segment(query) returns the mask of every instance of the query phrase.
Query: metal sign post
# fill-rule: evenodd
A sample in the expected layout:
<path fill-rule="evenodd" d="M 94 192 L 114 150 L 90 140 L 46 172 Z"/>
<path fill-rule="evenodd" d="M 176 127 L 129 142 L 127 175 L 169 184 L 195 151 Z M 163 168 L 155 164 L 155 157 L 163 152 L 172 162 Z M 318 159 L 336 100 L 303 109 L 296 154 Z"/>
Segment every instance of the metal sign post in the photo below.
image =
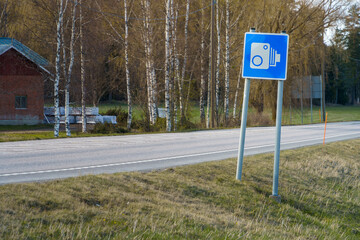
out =
<path fill-rule="evenodd" d="M 241 124 L 240 133 L 239 145 L 238 158 L 237 167 L 236 178 L 237 180 L 241 180 L 242 174 L 243 158 L 244 152 L 245 136 L 247 119 L 248 105 L 249 100 L 250 84 L 251 83 L 249 78 L 245 78 L 244 89 L 243 101 L 242 112 Z M 251 28 L 250 30 L 251 32 L 255 32 L 255 28 Z"/>
<path fill-rule="evenodd" d="M 244 150 L 245 136 L 247 119 L 248 103 L 249 99 L 250 83 L 250 79 L 246 78 L 245 80 L 244 91 L 243 101 L 242 112 L 241 124 L 240 133 L 239 145 L 238 158 L 237 168 L 236 179 L 241 181 L 242 171 L 243 160 Z"/>
<path fill-rule="evenodd" d="M 278 194 L 278 187 L 279 173 L 280 155 L 280 151 L 281 131 L 282 109 L 283 97 L 283 87 L 284 81 L 279 79 L 278 83 L 277 104 L 276 126 L 276 140 L 275 144 L 274 163 L 273 186 L 272 194 L 270 197 L 275 199 L 277 202 L 281 202 L 281 198 Z"/>
<path fill-rule="evenodd" d="M 255 29 L 251 29 L 252 32 L 245 33 L 243 59 L 242 76 L 245 80 L 242 115 L 239 144 L 239 150 L 237 168 L 236 179 L 241 180 L 244 150 L 247 115 L 250 85 L 250 78 L 276 80 L 278 80 L 277 112 L 276 123 L 276 138 L 274 160 L 274 168 L 273 189 L 271 197 L 280 203 L 280 197 L 278 193 L 279 165 L 280 150 L 281 128 L 283 93 L 284 80 L 286 80 L 287 70 L 289 37 L 284 31 L 282 34 L 260 33 L 255 33 Z"/>

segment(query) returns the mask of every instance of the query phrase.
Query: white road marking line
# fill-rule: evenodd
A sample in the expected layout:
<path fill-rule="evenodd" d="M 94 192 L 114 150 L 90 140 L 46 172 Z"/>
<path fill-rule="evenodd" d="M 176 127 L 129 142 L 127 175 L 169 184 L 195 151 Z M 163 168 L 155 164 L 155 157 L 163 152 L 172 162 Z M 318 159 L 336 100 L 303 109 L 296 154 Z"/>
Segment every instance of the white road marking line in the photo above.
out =
<path fill-rule="evenodd" d="M 119 163 L 106 164 L 86 166 L 82 167 L 77 167 L 58 169 L 47 170 L 43 170 L 28 172 L 20 172 L 16 173 L 0 174 L 0 177 L 5 177 L 25 175 L 29 175 L 49 173 L 60 172 L 73 171 L 80 170 L 93 169 L 107 167 L 136 164 L 170 160 L 184 158 L 203 156 L 229 152 L 238 151 L 238 149 L 231 149 L 227 150 L 224 150 L 211 152 L 194 154 L 179 156 L 168 157 L 162 158 L 143 160 L 129 162 Z M 285 145 L 289 144 L 300 143 L 310 141 L 314 141 L 323 140 L 323 138 L 311 138 L 313 139 L 308 139 L 283 143 L 280 145 Z M 339 137 L 346 136 L 358 135 L 360 138 L 360 132 L 355 132 L 357 133 L 337 135 L 326 137 L 326 139 Z M 246 150 L 261 148 L 266 147 L 271 147 L 275 144 L 269 144 L 267 145 L 248 147 L 244 149 Z"/>

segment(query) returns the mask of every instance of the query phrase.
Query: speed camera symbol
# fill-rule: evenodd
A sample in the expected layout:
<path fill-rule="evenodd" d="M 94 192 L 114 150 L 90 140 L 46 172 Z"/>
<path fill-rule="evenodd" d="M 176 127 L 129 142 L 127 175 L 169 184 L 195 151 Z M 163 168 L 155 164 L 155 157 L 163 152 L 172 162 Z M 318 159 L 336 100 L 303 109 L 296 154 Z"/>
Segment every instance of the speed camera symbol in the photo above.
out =
<path fill-rule="evenodd" d="M 271 47 L 269 43 L 252 43 L 251 46 L 251 55 L 250 68 L 255 69 L 269 69 L 270 65 L 272 67 L 276 67 L 276 63 L 280 62 L 280 54 L 276 53 L 278 52 L 272 48 Z"/>

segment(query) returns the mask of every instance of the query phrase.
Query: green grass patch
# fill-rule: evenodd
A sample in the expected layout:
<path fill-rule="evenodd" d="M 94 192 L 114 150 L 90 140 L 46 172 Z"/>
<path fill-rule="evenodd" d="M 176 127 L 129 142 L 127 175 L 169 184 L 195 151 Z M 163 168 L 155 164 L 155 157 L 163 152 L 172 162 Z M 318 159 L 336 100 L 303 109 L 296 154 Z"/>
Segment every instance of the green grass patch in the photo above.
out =
<path fill-rule="evenodd" d="M 33 140 L 54 139 L 55 139 L 53 131 L 22 131 L 18 132 L 0 132 L 0 142 L 20 141 Z M 111 134 L 99 134 L 85 133 L 74 131 L 71 133 L 71 137 L 88 137 L 101 136 L 105 135 L 107 136 Z M 59 134 L 59 138 L 67 138 L 66 133 L 64 132 L 60 132 Z"/>
<path fill-rule="evenodd" d="M 312 114 L 310 107 L 303 107 L 303 114 L 301 114 L 301 109 L 297 107 L 291 109 L 288 107 L 283 107 L 283 112 L 282 121 L 283 125 L 297 125 L 301 124 L 320 123 L 319 112 L 320 106 L 315 106 L 314 104 Z M 326 106 L 326 112 L 328 112 L 328 122 L 358 121 L 360 121 L 360 105 L 350 106 L 345 106 L 340 105 L 336 106 Z M 271 110 L 266 108 L 260 117 L 253 108 L 249 105 L 248 126 L 270 126 L 274 125 L 271 119 Z M 200 122 L 200 109 L 197 102 L 190 102 L 187 107 L 187 117 L 192 123 L 199 124 Z M 111 109 L 114 109 L 120 106 L 123 110 L 127 112 L 127 106 L 126 102 L 120 101 L 113 101 L 111 102 L 99 104 L 99 110 L 102 114 Z M 134 117 L 138 119 L 143 119 L 144 112 L 139 105 L 133 105 Z M 230 108 L 229 115 L 232 119 L 232 114 L 233 108 Z M 236 114 L 239 118 L 241 112 Z M 258 118 L 262 118 L 262 121 Z M 312 122 L 311 119 L 311 114 L 312 116 Z"/>
<path fill-rule="evenodd" d="M 286 108 L 283 109 L 283 124 L 290 125 L 297 125 L 302 124 L 321 123 L 319 111 L 320 107 L 318 106 L 314 106 L 311 114 L 311 109 L 307 107 L 303 108 L 303 113 L 301 113 L 301 109 L 299 108 L 292 109 Z M 356 105 L 357 106 L 327 106 L 325 110 L 328 114 L 328 122 L 333 122 L 356 121 L 360 121 L 360 106 Z M 312 114 L 312 122 L 311 120 L 311 116 Z M 300 120 L 303 119 L 303 121 Z"/>
<path fill-rule="evenodd" d="M 123 101 L 118 101 L 112 100 L 114 101 L 100 103 L 98 107 L 99 107 L 99 114 L 104 115 L 107 111 L 119 108 L 119 107 L 126 112 L 128 111 L 127 102 Z M 137 118 L 141 118 L 144 114 L 144 112 L 140 105 L 133 105 L 132 108 L 133 113 L 133 117 Z"/>
<path fill-rule="evenodd" d="M 16 131 L 33 130 L 40 130 L 49 129 L 53 128 L 53 125 L 45 124 L 40 124 L 38 125 L 0 125 L 0 132 L 3 131 Z"/>
<path fill-rule="evenodd" d="M 41 183 L 12 184 L 0 186 L 0 239 L 360 239 L 360 147 L 360 139 L 293 150 L 283 151 L 281 155 L 279 193 L 282 197 L 282 203 L 277 203 L 268 197 L 271 193 L 272 179 L 273 155 L 268 153 L 244 158 L 243 181 L 235 181 L 236 160 L 232 159 L 145 173 L 136 172 L 79 177 Z"/>
<path fill-rule="evenodd" d="M 358 106 L 338 106 L 326 107 L 326 111 L 328 112 L 328 121 L 331 122 L 351 121 L 359 121 L 360 119 L 360 105 L 356 105 Z"/>

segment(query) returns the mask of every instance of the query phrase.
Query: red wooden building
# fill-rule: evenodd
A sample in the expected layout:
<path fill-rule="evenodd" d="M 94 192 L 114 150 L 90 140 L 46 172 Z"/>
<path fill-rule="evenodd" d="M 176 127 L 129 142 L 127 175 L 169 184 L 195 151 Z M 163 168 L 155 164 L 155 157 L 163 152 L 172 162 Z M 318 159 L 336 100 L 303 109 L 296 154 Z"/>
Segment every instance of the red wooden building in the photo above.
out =
<path fill-rule="evenodd" d="M 43 123 L 44 117 L 44 80 L 50 74 L 46 68 L 48 64 L 47 60 L 42 57 L 16 40 L 9 38 L 0 38 L 0 125 L 16 125 L 27 124 L 29 125 Z"/>

